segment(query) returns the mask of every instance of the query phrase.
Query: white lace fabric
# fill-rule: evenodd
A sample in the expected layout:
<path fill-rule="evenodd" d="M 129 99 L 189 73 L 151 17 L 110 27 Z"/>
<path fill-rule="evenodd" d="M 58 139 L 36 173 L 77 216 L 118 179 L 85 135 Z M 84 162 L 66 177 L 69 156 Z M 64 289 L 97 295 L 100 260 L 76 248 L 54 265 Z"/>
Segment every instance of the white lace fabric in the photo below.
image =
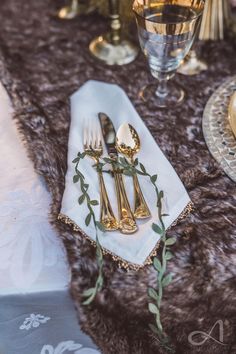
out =
<path fill-rule="evenodd" d="M 70 275 L 63 246 L 55 231 L 52 228 L 48 220 L 48 215 L 50 204 L 50 197 L 43 182 L 35 172 L 31 162 L 27 157 L 26 151 L 21 141 L 14 122 L 12 119 L 12 111 L 10 101 L 2 85 L 0 85 L 0 163 L 1 167 L 0 182 L 0 289 L 0 295 L 30 292 L 61 290 L 66 288 L 69 282 Z"/>

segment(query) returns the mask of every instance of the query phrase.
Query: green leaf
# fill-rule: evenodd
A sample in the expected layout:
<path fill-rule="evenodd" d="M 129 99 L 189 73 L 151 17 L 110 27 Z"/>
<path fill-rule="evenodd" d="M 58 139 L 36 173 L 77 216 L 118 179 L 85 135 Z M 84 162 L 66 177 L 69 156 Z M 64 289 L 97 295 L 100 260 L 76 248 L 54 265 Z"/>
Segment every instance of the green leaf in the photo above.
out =
<path fill-rule="evenodd" d="M 91 205 L 95 206 L 99 205 L 99 202 L 96 200 L 91 200 L 90 203 Z"/>
<path fill-rule="evenodd" d="M 146 170 L 143 164 L 141 163 L 139 164 L 141 169 L 144 174 L 146 174 Z"/>
<path fill-rule="evenodd" d="M 82 302 L 82 304 L 86 306 L 86 305 L 90 305 L 93 301 L 96 295 L 96 291 L 95 293 L 91 295 L 88 299 Z"/>
<path fill-rule="evenodd" d="M 89 297 L 93 294 L 95 293 L 96 289 L 94 288 L 90 288 L 86 290 L 85 290 L 82 295 L 84 297 Z"/>
<path fill-rule="evenodd" d="M 149 289 L 148 287 L 148 293 L 149 297 L 157 301 L 158 299 L 158 295 L 155 289 L 154 289 L 150 287 Z"/>
<path fill-rule="evenodd" d="M 160 216 L 165 217 L 169 216 L 169 214 L 163 214 Z"/>
<path fill-rule="evenodd" d="M 137 166 L 139 162 L 138 159 L 139 158 L 136 158 L 133 163 L 135 167 Z"/>
<path fill-rule="evenodd" d="M 143 172 L 138 170 L 137 168 L 136 170 L 135 170 L 138 175 L 142 175 L 142 176 L 146 174 L 144 173 Z"/>
<path fill-rule="evenodd" d="M 173 258 L 173 254 L 171 252 L 167 251 L 165 255 L 165 258 L 167 261 Z"/>
<path fill-rule="evenodd" d="M 155 269 L 159 272 L 161 272 L 162 268 L 161 262 L 159 261 L 157 257 L 154 257 L 153 261 L 153 265 Z"/>
<path fill-rule="evenodd" d="M 105 228 L 104 228 L 103 224 L 97 221 L 96 220 L 96 225 L 100 231 L 105 232 Z"/>
<path fill-rule="evenodd" d="M 151 179 L 152 183 L 155 183 L 157 180 L 157 175 L 153 175 L 152 177 L 151 175 Z"/>
<path fill-rule="evenodd" d="M 78 182 L 80 178 L 79 175 L 74 175 L 73 178 L 73 183 L 77 183 Z"/>
<path fill-rule="evenodd" d="M 162 199 L 164 197 L 164 193 L 165 192 L 161 191 L 159 193 L 159 199 Z"/>
<path fill-rule="evenodd" d="M 79 197 L 78 202 L 80 206 L 84 201 L 85 199 L 85 194 L 83 194 Z"/>
<path fill-rule="evenodd" d="M 72 163 L 76 163 L 80 161 L 80 158 L 78 157 L 74 159 L 73 158 Z"/>
<path fill-rule="evenodd" d="M 134 175 L 133 171 L 126 169 L 127 170 L 123 170 L 123 174 L 129 176 L 133 176 Z"/>
<path fill-rule="evenodd" d="M 168 246 L 174 245 L 176 242 L 176 238 L 172 237 L 174 238 L 169 238 L 165 241 L 165 245 Z"/>
<path fill-rule="evenodd" d="M 158 335 L 159 334 L 158 330 L 153 324 L 149 324 L 149 327 L 153 333 Z"/>
<path fill-rule="evenodd" d="M 105 157 L 104 156 L 103 161 L 104 161 L 109 164 L 115 161 L 112 160 L 112 159 Z"/>
<path fill-rule="evenodd" d="M 149 312 L 151 312 L 151 313 L 156 315 L 159 314 L 159 310 L 156 305 L 152 304 L 154 303 L 149 303 L 148 306 Z"/>
<path fill-rule="evenodd" d="M 163 231 L 161 228 L 161 226 L 160 228 L 157 224 L 153 223 L 152 226 L 153 231 L 159 234 L 160 235 L 162 235 Z"/>
<path fill-rule="evenodd" d="M 78 157 L 83 159 L 86 155 L 86 152 L 80 153 L 79 151 L 77 155 Z"/>
<path fill-rule="evenodd" d="M 120 157 L 119 162 L 123 165 L 127 165 L 127 162 L 125 158 L 124 157 Z"/>
<path fill-rule="evenodd" d="M 90 224 L 91 218 L 92 217 L 91 213 L 89 213 L 86 218 L 85 221 L 86 226 L 88 226 Z"/>
<path fill-rule="evenodd" d="M 165 276 L 162 281 L 162 286 L 165 287 L 169 285 L 171 283 L 172 279 L 172 274 L 169 274 Z"/>

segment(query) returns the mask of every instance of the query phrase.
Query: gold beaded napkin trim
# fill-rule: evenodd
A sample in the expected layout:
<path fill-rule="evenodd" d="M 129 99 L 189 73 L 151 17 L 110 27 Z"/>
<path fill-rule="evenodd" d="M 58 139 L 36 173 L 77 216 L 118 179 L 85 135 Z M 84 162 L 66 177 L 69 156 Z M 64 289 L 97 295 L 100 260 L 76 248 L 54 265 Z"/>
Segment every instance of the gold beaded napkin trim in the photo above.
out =
<path fill-rule="evenodd" d="M 146 259 L 143 265 L 141 265 L 129 262 L 125 260 L 121 257 L 116 255 L 111 251 L 101 246 L 103 253 L 103 255 L 111 255 L 113 260 L 117 262 L 119 267 L 128 270 L 132 270 L 137 271 L 147 265 L 148 265 L 152 264 L 152 260 L 154 256 L 156 256 L 158 248 L 159 248 L 160 241 L 159 239 L 157 243 L 149 255 Z M 96 247 L 96 241 L 92 240 L 76 223 L 67 216 L 61 213 L 58 216 L 58 220 L 61 221 L 72 228 L 74 232 L 79 232 L 90 241 L 91 244 L 95 247 Z M 175 221 L 168 227 L 167 231 L 172 227 L 185 218 L 194 210 L 194 206 L 192 202 L 189 202 L 183 211 Z"/>

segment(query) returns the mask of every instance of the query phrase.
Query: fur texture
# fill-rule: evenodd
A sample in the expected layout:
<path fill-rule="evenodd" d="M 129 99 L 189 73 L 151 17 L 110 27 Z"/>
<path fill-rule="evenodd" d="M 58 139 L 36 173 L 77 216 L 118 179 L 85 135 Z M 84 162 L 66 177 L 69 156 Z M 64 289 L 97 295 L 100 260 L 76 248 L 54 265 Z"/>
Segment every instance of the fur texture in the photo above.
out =
<path fill-rule="evenodd" d="M 236 194 L 236 186 L 223 172 L 211 156 L 204 141 L 201 126 L 202 113 L 208 98 L 226 77 L 236 73 L 236 48 L 235 37 L 219 43 L 206 43 L 201 49 L 201 55 L 208 62 L 209 70 L 195 77 L 175 77 L 188 93 L 188 99 L 181 107 L 158 110 L 153 102 L 145 104 L 138 99 L 138 89 L 151 80 L 146 62 L 142 55 L 132 64 L 121 67 L 107 67 L 93 59 L 88 53 L 88 45 L 91 39 L 106 30 L 108 22 L 96 15 L 86 16 L 69 21 L 61 21 L 54 17 L 55 11 L 63 2 L 48 0 L 34 1 L 0 0 L 0 76 L 13 102 L 17 123 L 37 172 L 44 177 L 52 197 L 51 220 L 64 242 L 72 272 L 71 292 L 78 312 L 78 317 L 84 331 L 91 335 L 104 354 L 137 354 L 164 353 L 149 331 L 148 326 L 153 320 L 147 309 L 147 285 L 156 286 L 156 275 L 151 266 L 137 272 L 127 272 L 120 269 L 109 257 L 105 257 L 105 287 L 91 307 L 82 307 L 81 302 L 81 291 L 94 284 L 97 273 L 94 248 L 79 234 L 73 235 L 68 228 L 57 221 L 64 184 L 64 177 L 66 170 L 67 148 L 70 117 L 68 97 L 88 79 L 96 79 L 118 84 L 124 88 L 163 151 L 184 182 L 196 207 L 196 211 L 168 233 L 179 238 L 173 249 L 175 256 L 169 267 L 174 276 L 173 283 L 166 288 L 162 308 L 163 325 L 175 346 L 177 354 L 193 354 L 197 353 L 216 354 L 236 353 Z M 208 333 L 217 320 L 224 320 L 224 347 L 209 338 L 202 347 L 189 344 L 188 336 L 191 331 L 201 330 Z M 218 329 L 211 334 L 218 339 Z M 133 27 L 134 39 L 136 31 Z"/>

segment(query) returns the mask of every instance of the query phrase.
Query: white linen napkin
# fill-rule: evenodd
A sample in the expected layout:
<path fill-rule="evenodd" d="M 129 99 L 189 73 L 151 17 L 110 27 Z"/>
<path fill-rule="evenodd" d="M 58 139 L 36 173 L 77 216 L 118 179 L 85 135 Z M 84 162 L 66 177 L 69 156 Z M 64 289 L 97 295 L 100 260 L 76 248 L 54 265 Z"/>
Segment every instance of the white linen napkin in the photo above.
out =
<path fill-rule="evenodd" d="M 166 229 L 170 226 L 190 204 L 190 199 L 183 185 L 172 166 L 163 154 L 145 125 L 137 113 L 124 91 L 116 85 L 95 81 L 89 81 L 71 96 L 71 121 L 68 152 L 68 168 L 65 187 L 59 219 L 66 220 L 78 226 L 91 240 L 95 240 L 95 230 L 92 222 L 87 228 L 84 221 L 88 212 L 86 204 L 78 205 L 78 198 L 81 194 L 80 185 L 73 183 L 74 167 L 72 161 L 77 155 L 78 151 L 83 152 L 83 128 L 87 120 L 95 119 L 93 124 L 97 124 L 99 112 L 104 112 L 112 119 L 116 132 L 122 123 L 127 122 L 134 126 L 140 137 L 141 143 L 141 150 L 137 156 L 144 165 L 149 173 L 158 175 L 157 184 L 160 190 L 164 190 L 164 212 L 170 215 L 164 218 Z M 103 233 L 99 231 L 99 240 L 104 250 L 126 263 L 140 267 L 147 263 L 160 238 L 152 229 L 152 222 L 158 223 L 156 204 L 156 196 L 152 185 L 147 177 L 139 176 L 140 185 L 152 215 L 151 219 L 137 221 L 139 228 L 137 233 L 130 235 L 124 235 L 117 231 Z M 94 162 L 88 157 L 81 161 L 79 167 L 89 185 L 89 193 L 91 198 L 99 200 L 99 187 L 97 174 L 92 166 Z M 113 210 L 117 217 L 117 203 L 113 178 L 108 174 L 104 174 L 106 186 Z M 133 206 L 133 194 L 132 177 L 124 176 L 127 193 L 131 206 Z M 99 206 L 95 206 L 96 218 L 99 221 Z M 108 154 L 104 148 L 104 155 Z"/>

